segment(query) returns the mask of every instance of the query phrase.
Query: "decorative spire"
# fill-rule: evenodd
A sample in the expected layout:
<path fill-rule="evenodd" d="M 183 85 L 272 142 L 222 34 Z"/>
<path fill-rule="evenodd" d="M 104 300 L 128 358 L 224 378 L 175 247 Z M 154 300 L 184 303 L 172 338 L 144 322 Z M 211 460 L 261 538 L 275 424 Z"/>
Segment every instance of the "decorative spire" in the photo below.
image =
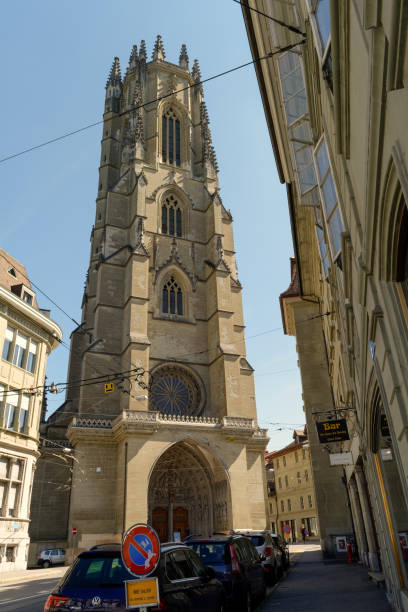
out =
<path fill-rule="evenodd" d="M 109 85 L 116 86 L 121 86 L 122 84 L 122 80 L 120 67 L 119 58 L 115 56 L 112 66 L 109 77 L 106 84 L 107 89 Z"/>
<path fill-rule="evenodd" d="M 201 72 L 199 66 L 198 60 L 196 59 L 195 58 L 191 74 L 195 85 L 197 85 L 197 87 L 195 87 L 195 91 L 197 94 L 198 90 L 203 96 L 203 88 L 201 84 Z"/>
<path fill-rule="evenodd" d="M 152 57 L 153 61 L 163 61 L 165 58 L 165 53 L 162 39 L 161 35 L 158 35 L 156 39 L 156 40 Z"/>
<path fill-rule="evenodd" d="M 182 44 L 181 50 L 179 58 L 179 66 L 184 69 L 188 70 L 189 68 L 189 58 L 187 52 L 187 48 L 185 44 Z"/>
<path fill-rule="evenodd" d="M 214 148 L 212 144 L 212 139 L 211 132 L 209 126 L 209 118 L 208 113 L 205 102 L 203 100 L 200 105 L 201 137 L 202 135 L 202 148 L 203 164 L 207 161 L 211 163 L 216 171 L 218 172 L 218 166 L 215 152 Z"/>
<path fill-rule="evenodd" d="M 134 68 L 137 66 L 138 61 L 139 57 L 138 54 L 137 45 L 133 45 L 132 51 L 129 60 L 129 69 Z"/>
<path fill-rule="evenodd" d="M 145 40 L 141 40 L 140 46 L 139 57 L 140 60 L 146 60 L 147 55 L 146 51 L 146 47 Z"/>

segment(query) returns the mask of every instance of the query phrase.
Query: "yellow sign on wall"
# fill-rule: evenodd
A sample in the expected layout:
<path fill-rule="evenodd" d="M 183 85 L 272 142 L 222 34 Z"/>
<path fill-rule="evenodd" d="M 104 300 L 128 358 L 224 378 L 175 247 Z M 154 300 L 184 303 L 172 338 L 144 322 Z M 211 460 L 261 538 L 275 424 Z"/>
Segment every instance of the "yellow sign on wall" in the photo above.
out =
<path fill-rule="evenodd" d="M 112 382 L 108 383 L 107 382 L 104 386 L 105 393 L 109 393 L 114 391 L 114 383 Z"/>
<path fill-rule="evenodd" d="M 126 581 L 125 585 L 126 589 L 126 607 L 131 608 L 155 606 L 159 606 L 159 599 L 158 578 L 148 578 L 146 579 L 142 579 L 131 581 Z"/>

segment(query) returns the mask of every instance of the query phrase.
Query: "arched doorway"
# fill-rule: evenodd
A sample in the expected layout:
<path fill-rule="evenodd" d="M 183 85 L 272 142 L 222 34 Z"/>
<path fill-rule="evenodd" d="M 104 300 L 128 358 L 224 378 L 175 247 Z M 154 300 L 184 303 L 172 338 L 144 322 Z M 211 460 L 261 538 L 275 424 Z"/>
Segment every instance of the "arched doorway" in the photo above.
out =
<path fill-rule="evenodd" d="M 207 449 L 202 449 L 196 442 L 188 440 L 173 445 L 159 457 L 151 473 L 148 492 L 149 519 L 153 527 L 158 531 L 161 541 L 178 539 L 182 540 L 189 535 L 209 536 L 215 531 L 230 529 L 231 515 L 230 489 L 226 471 L 217 458 Z"/>

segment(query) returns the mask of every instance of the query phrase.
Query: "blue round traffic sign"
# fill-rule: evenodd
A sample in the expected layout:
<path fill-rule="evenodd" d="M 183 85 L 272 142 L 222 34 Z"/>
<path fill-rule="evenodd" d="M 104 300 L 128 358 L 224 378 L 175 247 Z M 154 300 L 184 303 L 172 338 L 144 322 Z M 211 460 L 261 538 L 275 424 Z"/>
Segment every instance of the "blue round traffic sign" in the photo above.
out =
<path fill-rule="evenodd" d="M 136 524 L 129 528 L 124 536 L 122 544 L 122 559 L 129 572 L 136 576 L 146 576 L 152 573 L 156 568 L 160 558 L 160 542 L 156 531 L 150 526 L 146 524 Z"/>

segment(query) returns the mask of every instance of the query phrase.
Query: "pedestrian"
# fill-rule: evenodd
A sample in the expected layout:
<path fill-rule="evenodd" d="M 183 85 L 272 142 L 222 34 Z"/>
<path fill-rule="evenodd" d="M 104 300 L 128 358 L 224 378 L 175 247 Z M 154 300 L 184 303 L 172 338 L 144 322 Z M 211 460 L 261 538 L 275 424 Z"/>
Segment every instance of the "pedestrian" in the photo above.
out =
<path fill-rule="evenodd" d="M 305 543 L 306 539 L 306 529 L 304 524 L 302 523 L 300 531 L 301 531 L 302 539 L 303 539 L 303 543 Z"/>

